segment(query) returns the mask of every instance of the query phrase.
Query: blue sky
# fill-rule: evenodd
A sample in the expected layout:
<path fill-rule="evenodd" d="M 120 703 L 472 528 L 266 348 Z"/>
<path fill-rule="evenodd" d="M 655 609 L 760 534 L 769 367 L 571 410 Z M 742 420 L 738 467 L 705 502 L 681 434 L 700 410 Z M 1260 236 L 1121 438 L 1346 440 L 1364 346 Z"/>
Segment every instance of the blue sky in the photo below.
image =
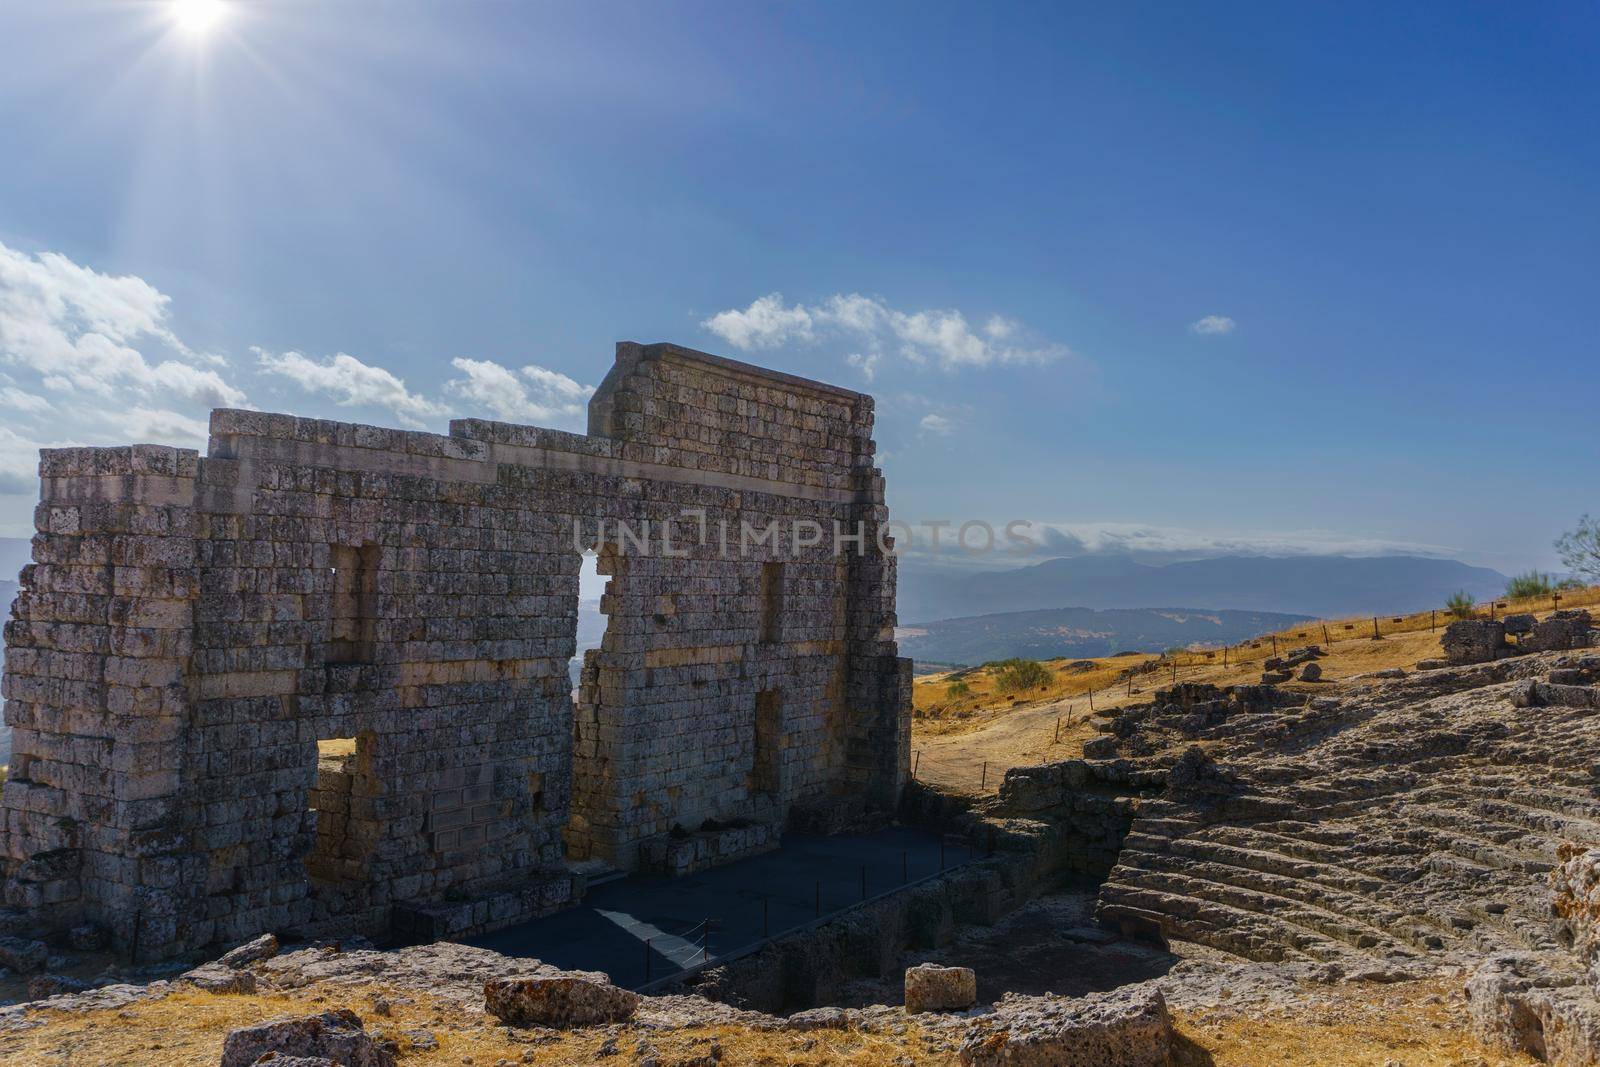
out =
<path fill-rule="evenodd" d="M 873 391 L 895 513 L 906 518 L 1054 522 L 1099 546 L 1354 552 L 1416 545 L 1505 569 L 1554 564 L 1551 539 L 1600 504 L 1593 438 L 1600 276 L 1600 10 L 1593 5 L 568 4 L 232 0 L 208 33 L 185 31 L 164 0 L 10 0 L 0 14 L 0 534 L 25 535 L 31 522 L 33 453 L 40 445 L 157 440 L 202 447 L 205 409 L 220 403 L 441 430 L 453 413 L 581 428 L 583 401 L 619 339 L 674 341 Z"/>

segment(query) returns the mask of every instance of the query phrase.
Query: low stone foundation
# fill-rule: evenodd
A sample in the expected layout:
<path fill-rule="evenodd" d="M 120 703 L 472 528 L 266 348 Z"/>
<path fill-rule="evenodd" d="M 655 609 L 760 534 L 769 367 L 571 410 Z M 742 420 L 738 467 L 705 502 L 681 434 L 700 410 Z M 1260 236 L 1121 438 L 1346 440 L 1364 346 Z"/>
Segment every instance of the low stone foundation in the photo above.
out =
<path fill-rule="evenodd" d="M 641 842 L 639 865 L 642 871 L 681 876 L 709 867 L 770 851 L 778 847 L 780 835 L 775 828 L 761 823 L 707 829 L 681 836 L 667 835 Z"/>
<path fill-rule="evenodd" d="M 428 903 L 398 903 L 391 908 L 391 936 L 401 943 L 425 943 L 481 934 L 547 915 L 571 904 L 581 897 L 583 888 L 573 876 L 563 873 L 533 879 L 515 888 L 479 896 L 469 900 Z"/>

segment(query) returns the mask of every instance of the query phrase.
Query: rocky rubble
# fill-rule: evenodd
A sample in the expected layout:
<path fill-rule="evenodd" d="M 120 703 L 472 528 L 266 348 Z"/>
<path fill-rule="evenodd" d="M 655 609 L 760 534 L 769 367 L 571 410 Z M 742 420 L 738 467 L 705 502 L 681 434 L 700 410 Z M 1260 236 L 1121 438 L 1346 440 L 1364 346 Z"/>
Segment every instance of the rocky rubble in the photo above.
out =
<path fill-rule="evenodd" d="M 485 1011 L 512 1025 L 564 1029 L 625 1021 L 633 1016 L 641 1000 L 636 993 L 613 986 L 606 975 L 575 973 L 557 976 L 531 976 L 491 979 L 484 985 Z"/>
<path fill-rule="evenodd" d="M 226 1035 L 219 1067 L 250 1067 L 263 1061 L 276 1065 L 297 1060 L 330 1061 L 344 1067 L 394 1067 L 396 1060 L 394 1047 L 376 1042 L 364 1029 L 361 1019 L 349 1010 L 339 1009 L 304 1018 L 284 1019 L 235 1030 Z"/>
<path fill-rule="evenodd" d="M 1163 1067 L 1170 1062 L 1173 1044 L 1172 1021 L 1159 988 L 1152 982 L 1076 999 L 1006 996 L 990 1014 L 973 1022 L 959 1052 L 963 1064 L 975 1067 L 1098 1067 L 1112 1063 L 1122 1067 Z"/>

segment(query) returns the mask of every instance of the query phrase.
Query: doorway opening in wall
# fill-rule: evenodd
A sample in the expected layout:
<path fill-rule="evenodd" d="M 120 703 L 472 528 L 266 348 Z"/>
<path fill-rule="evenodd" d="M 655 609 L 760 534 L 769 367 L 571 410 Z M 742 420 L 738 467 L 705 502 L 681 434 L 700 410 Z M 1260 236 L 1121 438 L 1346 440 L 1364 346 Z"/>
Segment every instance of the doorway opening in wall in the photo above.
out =
<path fill-rule="evenodd" d="M 603 609 L 603 598 L 609 583 L 609 578 L 598 571 L 598 554 L 591 551 L 583 553 L 579 576 L 579 596 L 575 654 L 569 662 L 569 674 L 575 699 L 577 700 L 586 653 L 601 646 L 609 620 Z"/>
<path fill-rule="evenodd" d="M 331 664 L 367 664 L 375 660 L 379 546 L 369 543 L 361 546 L 330 545 L 329 579 L 331 591 L 327 662 Z"/>
<path fill-rule="evenodd" d="M 308 877 L 313 886 L 343 888 L 361 884 L 365 879 L 367 859 L 375 843 L 377 825 L 371 807 L 373 797 L 370 787 L 373 734 L 369 732 L 352 737 L 319 740 L 315 776 L 309 793 L 307 818 L 314 826 L 314 840 L 305 861 Z"/>
<path fill-rule="evenodd" d="M 573 701 L 572 774 L 568 820 L 563 833 L 563 845 L 569 865 L 601 864 L 596 854 L 594 821 L 596 798 L 605 787 L 606 760 L 603 754 L 599 718 L 601 674 L 600 658 L 613 608 L 609 594 L 616 561 L 610 545 L 600 545 L 600 553 L 585 551 L 580 562 L 578 617 L 574 657 L 568 662 Z M 537 788 L 542 792 L 542 779 Z"/>
<path fill-rule="evenodd" d="M 779 689 L 758 691 L 755 706 L 752 781 L 752 791 L 760 796 L 776 797 L 780 789 L 781 743 L 781 697 Z"/>

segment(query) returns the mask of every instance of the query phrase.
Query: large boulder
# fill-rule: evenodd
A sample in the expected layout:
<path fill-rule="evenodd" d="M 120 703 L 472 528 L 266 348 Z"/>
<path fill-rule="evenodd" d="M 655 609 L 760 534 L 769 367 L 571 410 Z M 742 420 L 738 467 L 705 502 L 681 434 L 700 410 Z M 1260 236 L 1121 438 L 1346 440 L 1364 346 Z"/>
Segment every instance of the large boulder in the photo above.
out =
<path fill-rule="evenodd" d="M 49 955 L 48 947 L 41 941 L 0 935 L 0 965 L 20 974 L 32 974 L 44 971 L 48 963 Z"/>
<path fill-rule="evenodd" d="M 614 986 L 602 975 L 568 974 L 554 977 L 528 976 L 491 979 L 484 984 L 485 1010 L 508 1024 L 523 1026 L 540 1026 L 561 1029 L 623 1022 L 632 1017 L 640 1002 L 638 994 Z"/>
<path fill-rule="evenodd" d="M 904 979 L 904 1002 L 907 1013 L 964 1010 L 973 1007 L 977 1001 L 976 973 L 968 967 L 949 967 L 925 963 L 906 969 Z"/>
<path fill-rule="evenodd" d="M 374 1040 L 364 1029 L 360 1018 L 347 1009 L 339 1009 L 314 1016 L 275 1020 L 231 1031 L 225 1038 L 219 1067 L 251 1067 L 272 1052 L 292 1062 L 294 1058 L 331 1060 L 342 1067 L 395 1067 L 395 1054 L 391 1048 Z"/>
<path fill-rule="evenodd" d="M 1447 662 L 1452 665 L 1462 665 L 1494 661 L 1508 648 L 1505 639 L 1505 626 L 1501 620 L 1465 619 L 1450 623 L 1441 638 L 1441 644 Z"/>
<path fill-rule="evenodd" d="M 273 933 L 267 933 L 251 941 L 238 946 L 222 956 L 217 962 L 226 967 L 236 969 L 244 968 L 254 963 L 276 956 L 280 949 L 279 939 Z"/>
<path fill-rule="evenodd" d="M 1110 1063 L 1122 1067 L 1166 1067 L 1173 1051 L 1173 1024 L 1164 999 L 1154 983 L 1144 983 L 1074 999 L 1051 996 L 1027 997 L 1008 995 L 997 1004 L 993 1013 L 971 1021 L 960 1052 L 961 1062 L 969 1067 L 1101 1067 Z"/>
<path fill-rule="evenodd" d="M 1593 990 L 1562 966 L 1566 961 L 1552 955 L 1504 954 L 1493 956 L 1480 965 L 1466 985 L 1470 1031 L 1479 1042 L 1498 1051 L 1525 1054 L 1555 1067 L 1588 1067 L 1600 1061 L 1600 1007 Z"/>
<path fill-rule="evenodd" d="M 252 994 L 256 988 L 256 977 L 248 971 L 233 969 L 214 962 L 185 972 L 178 980 L 209 992 L 220 994 Z"/>
<path fill-rule="evenodd" d="M 1555 612 L 1549 617 L 1537 623 L 1521 642 L 1521 647 L 1534 652 L 1569 650 L 1590 647 L 1593 642 L 1592 620 L 1589 612 L 1582 610 L 1563 610 Z"/>
<path fill-rule="evenodd" d="M 1560 941 L 1570 946 L 1586 969 L 1591 985 L 1600 990 L 1600 848 L 1588 848 L 1565 842 L 1558 849 L 1559 864 L 1550 874 L 1553 922 Z"/>

